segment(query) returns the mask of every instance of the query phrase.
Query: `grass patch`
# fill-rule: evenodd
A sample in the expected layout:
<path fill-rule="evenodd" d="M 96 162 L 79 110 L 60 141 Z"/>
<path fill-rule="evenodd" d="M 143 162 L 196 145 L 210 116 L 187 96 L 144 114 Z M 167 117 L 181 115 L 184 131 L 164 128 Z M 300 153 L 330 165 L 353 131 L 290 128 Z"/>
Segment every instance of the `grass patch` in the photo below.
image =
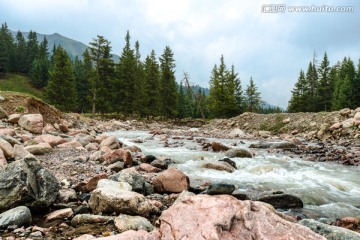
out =
<path fill-rule="evenodd" d="M 0 91 L 9 91 L 25 93 L 41 98 L 43 97 L 43 91 L 35 88 L 31 85 L 29 77 L 23 75 L 17 74 L 7 74 L 5 78 L 1 79 L 0 80 Z"/>

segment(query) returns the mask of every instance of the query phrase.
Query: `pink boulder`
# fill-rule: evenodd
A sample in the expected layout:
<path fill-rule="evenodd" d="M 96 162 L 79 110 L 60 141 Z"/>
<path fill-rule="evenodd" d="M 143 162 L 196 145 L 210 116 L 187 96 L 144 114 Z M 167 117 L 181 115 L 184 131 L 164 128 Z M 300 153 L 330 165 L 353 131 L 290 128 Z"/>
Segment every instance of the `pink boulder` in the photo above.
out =
<path fill-rule="evenodd" d="M 18 122 L 19 125 L 23 128 L 33 133 L 38 133 L 38 134 L 42 133 L 43 127 L 44 125 L 43 120 L 43 116 L 40 114 L 28 114 L 21 116 Z"/>
<path fill-rule="evenodd" d="M 183 191 L 184 190 L 188 190 L 189 188 L 189 179 L 183 172 L 179 170 L 174 168 L 169 168 L 171 169 L 166 170 L 158 175 L 153 181 L 153 183 L 152 183 L 154 187 L 156 192 L 164 192 L 179 193 Z"/>

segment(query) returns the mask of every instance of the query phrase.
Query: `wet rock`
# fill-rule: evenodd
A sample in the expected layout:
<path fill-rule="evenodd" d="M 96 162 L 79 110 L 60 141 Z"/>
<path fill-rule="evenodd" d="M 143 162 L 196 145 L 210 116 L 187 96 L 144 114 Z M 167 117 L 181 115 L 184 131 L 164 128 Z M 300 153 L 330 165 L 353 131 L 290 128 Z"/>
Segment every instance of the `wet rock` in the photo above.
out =
<path fill-rule="evenodd" d="M 145 230 L 149 232 L 153 230 L 155 228 L 154 227 L 146 218 L 138 216 L 132 216 L 124 214 L 120 214 L 117 218 L 116 216 L 114 223 L 120 234 L 121 233 L 130 230 Z"/>
<path fill-rule="evenodd" d="M 145 157 L 145 161 L 146 163 L 150 163 L 154 161 L 155 159 L 156 161 L 156 157 L 152 155 L 146 155 Z"/>
<path fill-rule="evenodd" d="M 46 142 L 44 142 L 34 145 L 26 146 L 25 149 L 27 151 L 31 153 L 31 154 L 38 155 L 43 155 L 43 154 L 51 152 L 53 149 L 50 144 Z"/>
<path fill-rule="evenodd" d="M 105 188 L 98 188 L 92 192 L 89 202 L 90 207 L 94 213 L 104 212 L 111 213 L 115 212 L 118 213 L 123 213 L 132 215 L 149 216 L 150 213 L 157 212 L 157 208 L 148 200 L 141 194 L 135 192 L 129 191 L 121 191 Z"/>
<path fill-rule="evenodd" d="M 304 219 L 300 221 L 299 222 L 299 223 L 309 228 L 316 233 L 323 236 L 324 237 L 329 240 L 356 240 L 360 239 L 360 234 L 353 231 L 338 227 L 325 224 L 312 219 Z"/>
<path fill-rule="evenodd" d="M 287 209 L 292 208 L 301 208 L 303 207 L 303 203 L 301 199 L 295 196 L 287 194 L 273 194 L 271 195 L 264 195 L 257 199 L 258 201 L 265 202 L 271 205 L 275 208 Z"/>
<path fill-rule="evenodd" d="M 164 211 L 158 220 L 160 225 L 159 230 L 162 236 L 170 238 L 175 240 L 184 238 L 184 236 L 189 239 L 212 239 L 216 240 L 225 239 L 233 240 L 238 239 L 283 239 L 306 240 L 325 240 L 325 238 L 300 225 L 285 220 L 280 217 L 270 210 L 268 205 L 259 202 L 245 201 L 240 201 L 233 197 L 228 195 L 218 195 L 214 196 L 202 195 L 187 197 L 180 202 L 171 206 L 168 210 Z"/>
<path fill-rule="evenodd" d="M 46 215 L 45 216 L 45 221 L 48 222 L 55 220 L 61 219 L 68 218 L 72 217 L 74 213 L 73 212 L 72 208 L 64 208 L 66 209 L 62 209 L 54 211 Z"/>
<path fill-rule="evenodd" d="M 6 228 L 11 225 L 16 225 L 20 227 L 22 226 L 31 224 L 32 220 L 32 216 L 29 208 L 28 208 L 24 206 L 20 206 L 15 208 L 14 208 L 4 212 L 0 214 L 0 229 L 2 229 Z"/>
<path fill-rule="evenodd" d="M 37 136 L 34 141 L 45 142 L 49 144 L 53 147 L 67 142 L 67 140 L 59 136 L 55 136 L 50 134 L 46 134 L 38 136 Z"/>
<path fill-rule="evenodd" d="M 22 115 L 19 120 L 18 123 L 21 127 L 33 133 L 41 134 L 43 129 L 43 116 L 40 114 L 24 114 L 26 115 Z"/>
<path fill-rule="evenodd" d="M 130 184 L 132 188 L 132 191 L 139 192 L 137 193 L 145 194 L 145 178 L 138 173 L 136 172 L 129 172 L 124 170 L 120 172 L 109 177 L 109 179 L 114 181 L 121 182 L 126 182 Z"/>
<path fill-rule="evenodd" d="M 170 166 L 171 161 L 169 160 L 155 160 L 151 162 L 151 166 L 164 170 L 168 169 L 169 164 Z"/>
<path fill-rule="evenodd" d="M 237 169 L 236 164 L 234 161 L 229 158 L 225 157 L 219 160 L 221 162 L 225 162 L 229 164 L 236 169 Z"/>
<path fill-rule="evenodd" d="M 108 188 L 109 190 L 114 189 L 120 191 L 132 191 L 132 188 L 130 184 L 126 182 L 120 182 L 114 181 L 107 179 L 102 179 L 98 182 L 97 187 L 98 188 Z"/>
<path fill-rule="evenodd" d="M 115 137 L 113 136 L 111 136 L 106 138 L 100 143 L 100 147 L 106 146 L 110 148 L 111 149 L 117 149 L 121 147 L 122 147 L 122 143 L 120 143 L 120 141 Z"/>
<path fill-rule="evenodd" d="M 59 192 L 59 183 L 55 177 L 47 170 L 42 167 L 37 159 L 33 156 L 29 155 L 25 159 L 16 161 L 9 164 L 4 168 L 0 169 L 0 211 L 9 209 L 20 205 L 24 205 L 35 210 L 41 208 L 48 207 L 57 199 Z"/>
<path fill-rule="evenodd" d="M 95 189 L 96 189 L 98 182 L 102 179 L 106 179 L 108 178 L 107 174 L 103 173 L 101 174 L 99 174 L 93 177 L 86 182 L 82 182 L 80 183 L 76 186 L 73 188 L 77 191 L 85 192 L 85 193 L 93 191 Z"/>
<path fill-rule="evenodd" d="M 339 219 L 335 222 L 335 224 L 336 226 L 344 228 L 350 230 L 360 233 L 360 217 L 354 218 L 356 217 L 347 217 Z"/>
<path fill-rule="evenodd" d="M 217 142 L 213 142 L 212 141 L 211 146 L 214 152 L 226 151 L 230 149 L 231 148 L 221 143 Z"/>
<path fill-rule="evenodd" d="M 234 172 L 235 170 L 235 168 L 233 166 L 226 162 L 221 162 L 217 161 L 219 162 L 212 162 L 203 164 L 203 168 L 211 169 L 221 171 L 226 171 L 230 173 Z"/>
<path fill-rule="evenodd" d="M 11 144 L 2 138 L 0 138 L 0 150 L 1 148 L 6 158 L 10 158 L 14 157 L 15 154 L 14 149 Z"/>
<path fill-rule="evenodd" d="M 203 192 L 201 193 L 211 195 L 226 194 L 230 194 L 235 190 L 235 186 L 231 184 L 217 183 L 213 183 Z"/>
<path fill-rule="evenodd" d="M 6 120 L 10 123 L 17 124 L 19 120 L 22 115 L 20 114 L 12 114 L 8 116 L 8 120 Z"/>
<path fill-rule="evenodd" d="M 179 170 L 174 168 L 169 168 L 171 169 L 166 170 L 155 177 L 152 183 L 156 192 L 162 193 L 164 192 L 179 193 L 183 191 L 184 190 L 188 190 L 189 188 L 189 179 L 183 172 Z"/>
<path fill-rule="evenodd" d="M 243 148 L 232 148 L 225 152 L 225 155 L 230 158 L 252 158 L 253 156 L 251 152 L 247 149 Z"/>
<path fill-rule="evenodd" d="M 114 216 L 107 216 L 88 214 L 79 214 L 77 215 L 76 215 L 72 218 L 71 223 L 72 226 L 76 226 L 82 224 L 90 224 L 101 223 L 105 223 L 110 221 L 114 219 Z"/>

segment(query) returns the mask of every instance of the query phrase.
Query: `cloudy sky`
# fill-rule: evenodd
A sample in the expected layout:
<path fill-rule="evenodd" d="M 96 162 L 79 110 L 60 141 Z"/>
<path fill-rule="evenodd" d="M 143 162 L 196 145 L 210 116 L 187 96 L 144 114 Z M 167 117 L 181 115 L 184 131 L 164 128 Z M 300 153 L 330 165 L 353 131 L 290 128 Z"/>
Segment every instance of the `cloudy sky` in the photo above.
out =
<path fill-rule="evenodd" d="M 211 69 L 223 53 L 227 66 L 233 64 L 240 77 L 244 89 L 252 76 L 261 93 L 263 101 L 286 108 L 295 82 L 301 69 L 306 69 L 315 49 L 320 63 L 325 50 L 333 64 L 347 55 L 357 62 L 360 56 L 360 1 L 354 0 L 337 1 L 333 0 L 256 0 L 252 1 L 234 0 L 82 0 L 0 0 L 0 23 L 6 22 L 11 30 L 34 31 L 45 34 L 57 33 L 88 44 L 97 35 L 102 35 L 111 41 L 114 53 L 119 55 L 124 44 L 124 37 L 128 29 L 133 41 L 139 40 L 143 58 L 154 49 L 159 56 L 167 44 L 173 49 L 176 61 L 176 73 L 179 82 L 184 71 L 188 72 L 193 83 L 208 86 Z M 292 6 L 313 6 L 354 6 L 354 13 L 309 12 L 290 12 L 288 8 Z M 280 13 L 266 13 L 270 8 L 267 4 L 286 4 L 285 11 Z"/>

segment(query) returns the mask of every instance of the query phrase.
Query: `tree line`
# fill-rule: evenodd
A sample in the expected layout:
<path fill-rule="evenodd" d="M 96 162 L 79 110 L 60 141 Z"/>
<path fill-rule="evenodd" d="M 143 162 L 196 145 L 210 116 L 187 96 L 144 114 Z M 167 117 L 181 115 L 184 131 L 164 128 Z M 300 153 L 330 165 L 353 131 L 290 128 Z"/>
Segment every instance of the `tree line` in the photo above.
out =
<path fill-rule="evenodd" d="M 288 109 L 289 112 L 313 112 L 337 110 L 344 108 L 350 108 L 354 109 L 360 106 L 360 59 L 356 69 L 354 62 L 353 62 L 350 57 L 344 57 L 341 63 L 339 60 L 336 64 L 331 66 L 326 53 L 326 51 L 322 60 L 319 66 L 316 66 L 316 56 L 314 52 L 313 60 L 309 64 L 306 73 L 302 70 L 300 70 L 299 76 L 292 92 L 292 96 L 289 102 Z"/>
<path fill-rule="evenodd" d="M 44 90 L 44 97 L 46 101 L 54 105 L 63 111 L 71 112 L 118 113 L 129 116 L 176 118 L 185 118 L 189 117 L 224 118 L 235 116 L 245 111 L 262 111 L 260 93 L 251 77 L 249 84 L 243 93 L 240 79 L 233 65 L 229 68 L 225 65 L 224 57 L 221 56 L 219 65 L 215 65 L 211 73 L 210 82 L 210 92 L 208 96 L 199 87 L 197 92 L 191 85 L 181 80 L 179 85 L 175 77 L 175 63 L 174 54 L 170 47 L 166 46 L 162 54 L 158 57 L 153 49 L 142 61 L 139 42 L 135 41 L 134 47 L 131 46 L 131 38 L 128 31 L 125 37 L 125 45 L 122 50 L 119 63 L 115 63 L 111 57 L 111 43 L 104 36 L 98 36 L 89 43 L 89 47 L 83 54 L 81 58 L 77 57 L 72 60 L 64 48 L 54 45 L 50 53 L 46 38 L 39 42 L 36 33 L 31 30 L 26 40 L 20 31 L 13 37 L 5 22 L 0 28 L 0 78 L 8 72 L 25 74 L 29 76 L 34 87 Z"/>

